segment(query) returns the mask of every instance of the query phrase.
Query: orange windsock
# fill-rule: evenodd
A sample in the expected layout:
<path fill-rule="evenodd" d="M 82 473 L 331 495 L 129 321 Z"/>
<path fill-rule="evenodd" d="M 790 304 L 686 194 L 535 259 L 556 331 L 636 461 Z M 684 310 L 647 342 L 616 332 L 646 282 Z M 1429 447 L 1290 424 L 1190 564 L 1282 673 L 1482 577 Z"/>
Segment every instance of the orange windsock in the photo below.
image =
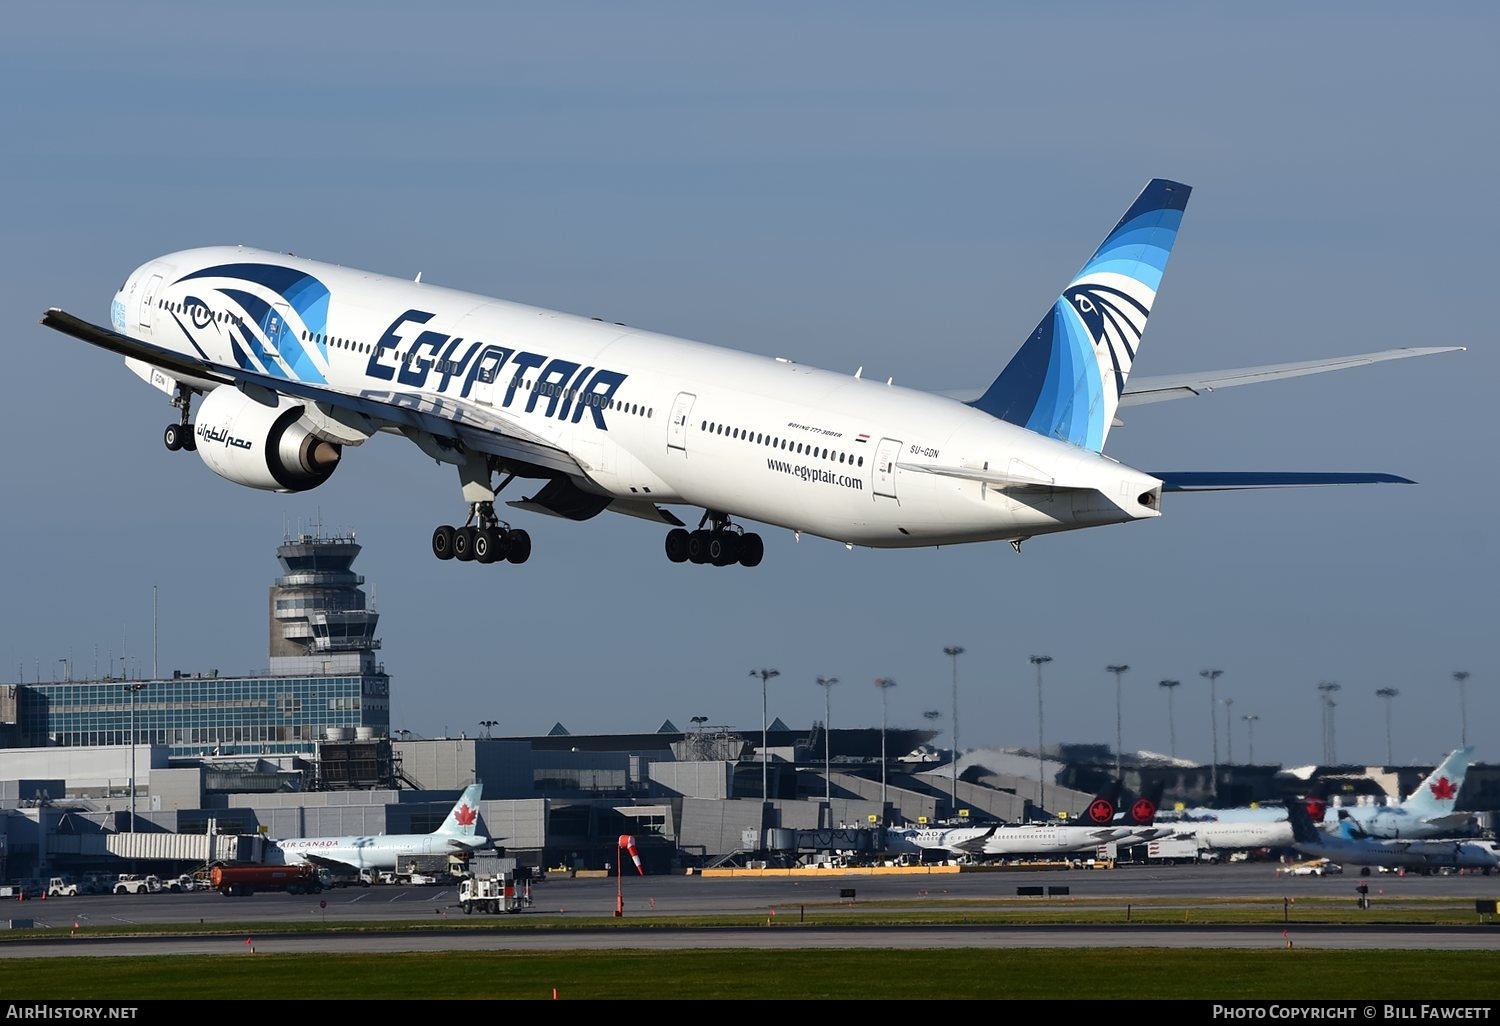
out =
<path fill-rule="evenodd" d="M 637 870 L 639 875 L 644 875 L 642 863 L 638 853 L 634 836 L 630 835 L 620 835 L 618 841 L 619 848 L 628 852 Z"/>

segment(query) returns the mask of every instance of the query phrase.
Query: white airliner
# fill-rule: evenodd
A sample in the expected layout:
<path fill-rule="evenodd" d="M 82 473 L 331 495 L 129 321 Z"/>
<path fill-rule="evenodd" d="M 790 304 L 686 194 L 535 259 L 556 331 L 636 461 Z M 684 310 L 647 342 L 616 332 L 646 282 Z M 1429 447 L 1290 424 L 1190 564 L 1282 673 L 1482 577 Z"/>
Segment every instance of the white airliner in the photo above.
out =
<path fill-rule="evenodd" d="M 1467 745 L 1454 750 L 1405 799 L 1390 805 L 1360 806 L 1329 810 L 1323 819 L 1325 829 L 1336 825 L 1341 818 L 1353 823 L 1364 835 L 1375 838 L 1418 838 L 1453 837 L 1471 831 L 1472 813 L 1456 811 L 1456 805 L 1475 747 Z"/>
<path fill-rule="evenodd" d="M 1354 824 L 1345 817 L 1337 830 L 1331 831 L 1320 829 L 1301 803 L 1294 803 L 1288 808 L 1294 848 L 1303 854 L 1347 865 L 1396 869 L 1415 869 L 1427 873 L 1438 870 L 1477 869 L 1488 875 L 1500 868 L 1500 850 L 1493 841 L 1376 839 L 1362 835 Z"/>
<path fill-rule="evenodd" d="M 1137 799 L 1121 814 L 1116 813 L 1116 803 L 1122 785 L 1115 783 L 1094 797 L 1080 816 L 1067 822 L 959 827 L 909 827 L 887 829 L 887 850 L 891 852 L 928 852 L 994 858 L 1021 855 L 1065 854 L 1095 850 L 1111 842 L 1134 843 L 1148 838 L 1164 785 L 1157 785 L 1152 795 Z"/>
<path fill-rule="evenodd" d="M 1466 832 L 1472 814 L 1455 811 L 1456 800 L 1463 784 L 1473 752 L 1473 745 L 1453 750 L 1405 799 L 1389 805 L 1336 808 L 1319 799 L 1302 802 L 1316 824 L 1326 831 L 1335 830 L 1346 820 L 1369 838 L 1429 838 L 1457 836 Z M 1290 847 L 1294 842 L 1286 807 L 1266 806 L 1197 811 L 1164 823 L 1173 829 L 1172 838 L 1195 839 L 1202 849 L 1231 850 Z"/>
<path fill-rule="evenodd" d="M 477 834 L 478 805 L 483 785 L 476 783 L 466 788 L 438 830 L 424 834 L 289 838 L 271 841 L 265 856 L 266 863 L 292 865 L 306 862 L 340 873 L 355 873 L 362 869 L 398 871 L 401 859 L 426 855 L 468 855 L 490 845 L 490 839 Z"/>
<path fill-rule="evenodd" d="M 1379 473 L 1145 473 L 1102 455 L 1118 406 L 1191 396 L 1213 389 L 1459 349 L 1411 348 L 1237 370 L 1127 381 L 1191 190 L 1187 185 L 1153 179 L 988 388 L 971 401 L 587 318 L 260 249 L 228 246 L 173 252 L 136 267 L 114 296 L 107 329 L 53 308 L 41 323 L 123 356 L 131 370 L 169 396 L 180 415 L 163 432 L 168 450 L 195 450 L 209 468 L 235 484 L 294 493 L 326 482 L 348 448 L 384 432 L 406 436 L 425 456 L 456 467 L 467 514 L 460 527 L 438 526 L 431 535 L 439 559 L 526 562 L 531 536 L 497 516 L 495 495 L 517 478 L 537 483 L 510 507 L 582 521 L 609 509 L 666 525 L 665 552 L 673 562 L 758 565 L 764 541 L 731 517 L 861 546 L 893 549 L 1008 539 L 1016 548 L 1031 536 L 1158 517 L 1163 492 L 1409 480 Z M 692 531 L 671 509 L 703 510 Z"/>

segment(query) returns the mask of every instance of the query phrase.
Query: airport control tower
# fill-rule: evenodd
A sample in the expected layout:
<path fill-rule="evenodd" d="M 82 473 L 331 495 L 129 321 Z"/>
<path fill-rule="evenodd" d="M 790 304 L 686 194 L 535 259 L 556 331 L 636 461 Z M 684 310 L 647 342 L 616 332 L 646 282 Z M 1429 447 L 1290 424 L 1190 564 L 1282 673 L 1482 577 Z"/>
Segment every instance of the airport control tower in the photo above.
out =
<path fill-rule="evenodd" d="M 277 555 L 284 572 L 270 589 L 270 667 L 272 675 L 335 674 L 382 674 L 374 656 L 381 643 L 375 636 L 379 614 L 367 606 L 362 577 L 350 568 L 362 549 L 351 533 L 327 536 L 308 532 L 289 538 L 278 548 Z"/>

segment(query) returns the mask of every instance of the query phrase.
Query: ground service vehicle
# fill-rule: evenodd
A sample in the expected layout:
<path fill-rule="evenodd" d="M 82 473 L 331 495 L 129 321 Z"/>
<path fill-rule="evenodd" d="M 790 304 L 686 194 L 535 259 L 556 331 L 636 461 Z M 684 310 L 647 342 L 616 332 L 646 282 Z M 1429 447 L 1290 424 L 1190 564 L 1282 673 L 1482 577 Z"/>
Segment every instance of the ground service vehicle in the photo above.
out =
<path fill-rule="evenodd" d="M 471 914 L 475 911 L 494 914 L 503 912 L 512 913 L 519 912 L 532 904 L 532 900 L 529 881 L 518 881 L 512 873 L 482 876 L 470 876 L 463 879 L 459 887 L 459 905 L 464 914 Z"/>
<path fill-rule="evenodd" d="M 191 874 L 181 874 L 162 881 L 163 889 L 172 892 L 191 892 L 197 888 L 197 882 Z"/>
<path fill-rule="evenodd" d="M 317 868 L 307 863 L 293 866 L 257 864 L 223 864 L 212 867 L 210 874 L 210 885 L 224 896 L 250 896 L 259 891 L 281 891 L 294 894 L 319 893 L 323 887 Z"/>
<path fill-rule="evenodd" d="M 56 897 L 76 897 L 81 893 L 79 884 L 67 876 L 54 876 L 49 881 L 46 894 L 49 898 Z"/>
<path fill-rule="evenodd" d="M 115 882 L 113 893 L 117 895 L 159 893 L 162 889 L 160 879 L 154 875 L 120 874 Z"/>

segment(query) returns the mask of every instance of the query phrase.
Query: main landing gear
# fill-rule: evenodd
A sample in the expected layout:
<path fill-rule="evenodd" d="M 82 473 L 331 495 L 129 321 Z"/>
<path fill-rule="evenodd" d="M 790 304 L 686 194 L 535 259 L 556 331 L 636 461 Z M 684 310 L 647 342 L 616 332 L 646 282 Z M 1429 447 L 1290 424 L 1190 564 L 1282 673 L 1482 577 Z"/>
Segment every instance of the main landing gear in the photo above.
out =
<path fill-rule="evenodd" d="M 698 529 L 690 532 L 682 528 L 675 528 L 668 532 L 665 541 L 665 549 L 668 559 L 675 563 L 686 562 L 727 566 L 737 563 L 746 567 L 754 567 L 760 563 L 764 554 L 763 540 L 759 534 L 745 532 L 730 522 L 727 515 L 706 511 Z M 712 519 L 712 528 L 703 528 Z"/>
<path fill-rule="evenodd" d="M 174 452 L 181 450 L 196 451 L 196 441 L 193 425 L 190 420 L 192 391 L 184 386 L 179 385 L 171 401 L 173 406 L 179 409 L 180 413 L 179 423 L 167 425 L 162 438 L 167 449 Z"/>
<path fill-rule="evenodd" d="M 522 529 L 514 529 L 495 518 L 493 502 L 473 502 L 469 518 L 465 525 L 457 528 L 447 525 L 436 527 L 432 537 L 432 552 L 441 560 L 455 559 L 489 564 L 504 561 L 514 564 L 526 563 L 531 553 L 531 540 L 528 532 Z"/>

